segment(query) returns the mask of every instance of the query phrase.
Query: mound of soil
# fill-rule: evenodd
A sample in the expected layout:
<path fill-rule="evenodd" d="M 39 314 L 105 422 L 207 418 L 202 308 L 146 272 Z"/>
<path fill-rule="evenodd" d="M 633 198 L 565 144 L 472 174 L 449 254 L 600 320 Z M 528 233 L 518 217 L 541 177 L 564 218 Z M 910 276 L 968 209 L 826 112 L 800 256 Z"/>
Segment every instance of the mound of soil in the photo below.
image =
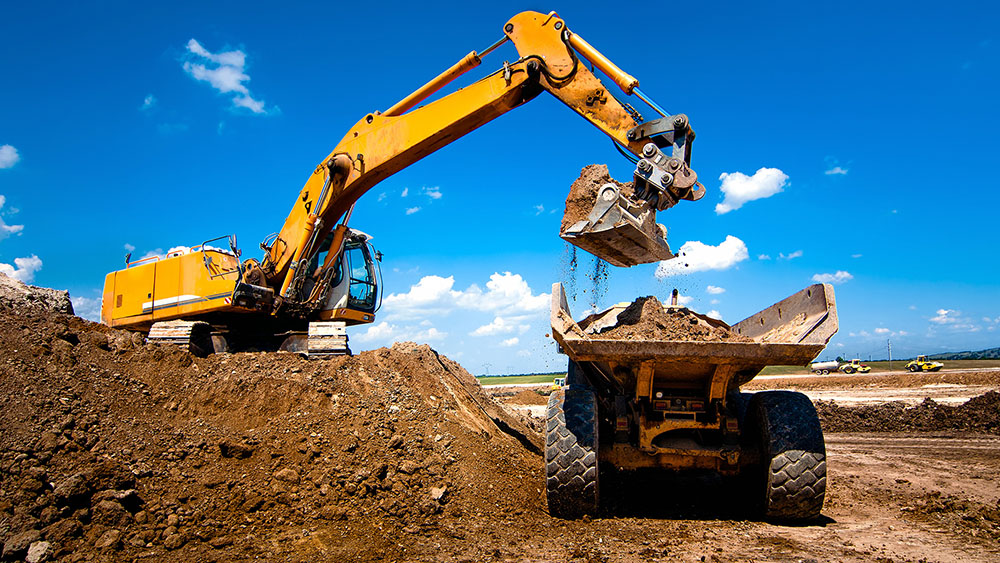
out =
<path fill-rule="evenodd" d="M 851 407 L 844 407 L 829 401 L 819 401 L 815 403 L 824 430 L 830 432 L 894 432 L 917 431 L 941 431 L 958 430 L 1000 434 L 1000 393 L 991 391 L 957 406 L 941 405 L 929 398 L 913 408 L 899 402 Z"/>
<path fill-rule="evenodd" d="M 564 213 L 560 229 L 561 233 L 566 231 L 569 227 L 578 222 L 586 219 L 596 203 L 597 194 L 600 187 L 608 183 L 616 184 L 626 197 L 632 197 L 634 193 L 632 182 L 622 183 L 612 178 L 606 165 L 591 164 L 583 168 L 578 179 L 573 182 L 566 200 Z"/>
<path fill-rule="evenodd" d="M 538 436 L 487 396 L 470 373 L 426 346 L 407 343 L 347 357 L 311 362 L 287 353 L 245 353 L 197 358 L 175 349 L 144 344 L 142 338 L 67 315 L 0 312 L 0 490 L 0 534 L 4 560 L 38 556 L 69 561 L 121 561 L 372 560 L 413 558 L 415 553 L 434 553 L 434 542 L 425 538 L 447 536 L 456 524 L 485 515 L 499 523 L 543 512 Z"/>
<path fill-rule="evenodd" d="M 525 389 L 518 392 L 506 399 L 507 403 L 522 405 L 546 405 L 548 400 L 547 397 L 534 390 Z"/>
<path fill-rule="evenodd" d="M 52 311 L 69 314 L 74 314 L 68 291 L 63 291 L 28 285 L 12 278 L 0 272 L 0 311 L 4 311 L 18 313 L 23 311 L 27 312 L 42 313 Z"/>
<path fill-rule="evenodd" d="M 618 315 L 618 324 L 589 336 L 599 339 L 691 341 L 708 342 L 753 342 L 752 339 L 731 331 L 723 326 L 712 326 L 686 308 L 665 309 L 659 300 L 653 296 L 646 296 L 637 299 Z"/>

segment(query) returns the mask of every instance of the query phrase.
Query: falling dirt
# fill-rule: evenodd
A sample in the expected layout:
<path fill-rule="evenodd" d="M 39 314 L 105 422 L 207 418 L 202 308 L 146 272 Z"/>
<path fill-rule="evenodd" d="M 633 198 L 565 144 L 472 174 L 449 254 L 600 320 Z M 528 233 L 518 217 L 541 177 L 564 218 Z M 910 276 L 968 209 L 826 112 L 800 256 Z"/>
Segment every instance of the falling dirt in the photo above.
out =
<path fill-rule="evenodd" d="M 723 326 L 712 326 L 686 308 L 674 308 L 666 309 L 655 296 L 639 297 L 618 315 L 618 323 L 612 327 L 590 336 L 599 339 L 656 340 L 715 342 L 753 342 L 752 339 L 733 332 Z"/>

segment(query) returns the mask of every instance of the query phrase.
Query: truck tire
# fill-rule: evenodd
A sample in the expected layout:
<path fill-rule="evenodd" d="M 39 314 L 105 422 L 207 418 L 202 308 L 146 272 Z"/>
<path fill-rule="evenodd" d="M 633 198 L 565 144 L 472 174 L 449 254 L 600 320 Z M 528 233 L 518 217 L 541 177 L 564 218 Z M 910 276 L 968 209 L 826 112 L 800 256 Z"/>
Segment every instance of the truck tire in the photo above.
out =
<path fill-rule="evenodd" d="M 550 393 L 546 416 L 546 439 L 545 456 L 548 508 L 552 516 L 569 519 L 579 518 L 585 515 L 596 515 L 599 503 L 598 457 L 598 426 L 597 405 L 594 393 L 588 389 L 568 388 Z"/>
<path fill-rule="evenodd" d="M 777 520 L 812 520 L 820 517 L 826 489 L 826 473 L 825 444 L 817 412 L 811 401 L 804 394 L 788 391 L 767 391 L 755 393 L 748 404 L 746 437 L 755 443 L 760 453 L 760 462 L 752 470 L 750 486 L 753 501 L 760 506 L 765 518 Z"/>
<path fill-rule="evenodd" d="M 909 371 L 915 373 L 921 371 L 921 367 L 915 364 L 908 367 Z"/>
<path fill-rule="evenodd" d="M 849 375 L 854 373 L 855 371 L 856 370 L 852 367 L 848 367 L 844 369 L 844 373 L 849 374 Z"/>

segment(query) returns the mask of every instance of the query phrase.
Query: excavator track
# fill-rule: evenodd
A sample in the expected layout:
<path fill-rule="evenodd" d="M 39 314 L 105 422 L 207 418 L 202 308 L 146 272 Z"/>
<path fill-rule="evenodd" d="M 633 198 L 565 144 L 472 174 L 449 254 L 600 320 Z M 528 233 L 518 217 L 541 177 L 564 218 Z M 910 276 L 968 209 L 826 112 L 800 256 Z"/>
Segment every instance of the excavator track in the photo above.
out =
<path fill-rule="evenodd" d="M 310 359 L 320 359 L 340 355 L 351 355 L 348 343 L 348 337 L 346 331 L 346 323 L 338 321 L 318 321 L 309 323 L 308 338 L 307 343 L 308 347 L 307 354 Z"/>
<path fill-rule="evenodd" d="M 213 351 L 211 336 L 211 325 L 201 321 L 174 320 L 155 323 L 151 327 L 147 338 L 149 342 L 161 343 L 176 346 L 185 351 L 201 356 L 205 356 Z"/>

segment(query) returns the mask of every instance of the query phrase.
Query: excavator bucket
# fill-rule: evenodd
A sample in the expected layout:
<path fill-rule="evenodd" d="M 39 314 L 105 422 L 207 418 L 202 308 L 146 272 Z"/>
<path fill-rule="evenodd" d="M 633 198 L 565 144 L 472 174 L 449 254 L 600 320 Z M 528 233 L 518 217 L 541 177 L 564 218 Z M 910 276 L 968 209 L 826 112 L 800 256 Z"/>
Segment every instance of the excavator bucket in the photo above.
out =
<path fill-rule="evenodd" d="M 570 223 L 564 220 L 564 228 L 560 234 L 561 238 L 582 249 L 616 266 L 625 267 L 670 259 L 674 257 L 665 239 L 667 229 L 655 222 L 655 210 L 648 202 L 631 199 L 622 193 L 622 188 L 609 181 L 598 189 L 597 196 L 592 209 L 586 218 Z"/>

